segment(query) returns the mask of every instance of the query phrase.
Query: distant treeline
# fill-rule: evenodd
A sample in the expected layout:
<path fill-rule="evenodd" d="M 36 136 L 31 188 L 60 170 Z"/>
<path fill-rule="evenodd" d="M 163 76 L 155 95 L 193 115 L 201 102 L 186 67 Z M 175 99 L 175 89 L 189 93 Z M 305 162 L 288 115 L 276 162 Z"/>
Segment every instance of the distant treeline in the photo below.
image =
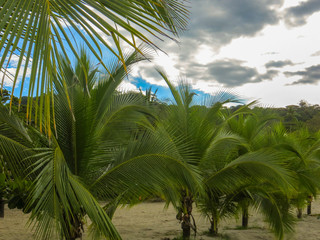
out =
<path fill-rule="evenodd" d="M 253 107 L 252 112 L 259 117 L 272 116 L 276 119 L 280 120 L 284 125 L 287 130 L 291 132 L 295 131 L 301 128 L 306 128 L 312 132 L 316 132 L 320 130 L 320 104 L 315 104 L 313 105 L 301 99 L 298 105 L 289 105 L 285 107 L 278 108 L 268 107 Z M 13 97 L 12 107 L 14 111 L 19 112 L 18 115 L 22 118 L 24 118 L 26 113 L 27 97 L 23 96 L 21 99 L 20 110 L 18 111 L 19 102 L 19 98 Z M 156 93 L 152 95 L 151 88 L 144 93 L 140 90 L 140 94 L 145 94 L 146 100 L 153 103 L 158 105 L 160 109 L 164 107 L 165 103 L 162 102 L 157 98 Z M 9 104 L 11 94 L 9 90 L 4 89 L 0 95 L 0 102 L 3 104 Z M 241 107 L 241 104 L 236 106 L 231 106 L 229 109 L 232 113 Z"/>

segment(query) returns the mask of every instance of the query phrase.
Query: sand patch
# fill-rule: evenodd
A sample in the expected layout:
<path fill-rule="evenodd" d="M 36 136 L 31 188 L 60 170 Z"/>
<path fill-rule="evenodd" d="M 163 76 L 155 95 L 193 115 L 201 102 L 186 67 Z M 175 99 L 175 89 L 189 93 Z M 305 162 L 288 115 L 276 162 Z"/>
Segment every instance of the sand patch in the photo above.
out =
<path fill-rule="evenodd" d="M 175 218 L 176 213 L 172 207 L 165 209 L 163 203 L 155 202 L 157 203 L 143 203 L 131 208 L 121 208 L 116 211 L 113 221 L 116 227 L 124 240 L 149 240 L 153 239 L 160 240 L 164 238 L 168 238 L 172 239 L 181 233 L 180 224 Z M 267 224 L 264 223 L 261 216 L 252 212 L 249 221 L 249 229 L 245 230 L 240 230 L 236 228 L 241 224 L 240 220 L 233 219 L 220 223 L 219 231 L 230 240 L 270 240 L 274 239 L 273 235 L 269 230 Z M 33 240 L 32 230 L 25 228 L 29 217 L 18 210 L 10 210 L 6 208 L 5 213 L 5 218 L 0 218 L 0 240 Z M 295 240 L 320 240 L 320 220 L 316 214 L 320 214 L 320 201 L 316 201 L 313 205 L 312 209 L 313 215 L 311 216 L 303 215 L 303 219 L 297 223 L 295 233 L 287 236 L 286 239 Z M 194 214 L 196 221 L 199 233 L 195 239 L 199 240 L 220 239 L 207 236 L 203 233 L 209 229 L 209 222 L 204 218 L 195 210 Z M 85 233 L 84 240 L 90 239 Z"/>

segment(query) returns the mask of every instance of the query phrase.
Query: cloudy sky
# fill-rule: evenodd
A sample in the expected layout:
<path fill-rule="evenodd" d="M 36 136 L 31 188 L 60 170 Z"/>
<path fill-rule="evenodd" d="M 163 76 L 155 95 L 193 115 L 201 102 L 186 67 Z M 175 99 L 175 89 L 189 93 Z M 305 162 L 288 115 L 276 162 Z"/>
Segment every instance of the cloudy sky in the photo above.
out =
<path fill-rule="evenodd" d="M 320 0 L 201 0 L 192 0 L 189 5 L 191 13 L 188 29 L 181 37 L 178 44 L 166 40 L 160 47 L 167 53 L 158 52 L 152 64 L 143 63 L 134 68 L 131 82 L 124 84 L 124 88 L 131 89 L 153 85 L 153 89 L 165 89 L 165 83 L 154 70 L 154 65 L 159 66 L 165 70 L 171 80 L 176 83 L 182 78 L 187 80 L 196 89 L 208 94 L 223 90 L 235 92 L 249 101 L 259 99 L 262 105 L 276 107 L 297 104 L 301 99 L 313 104 L 320 104 Z M 161 91 L 159 98 L 165 98 L 165 91 Z"/>
<path fill-rule="evenodd" d="M 259 100 L 262 106 L 275 107 L 281 107 L 293 104 L 298 104 L 301 99 L 313 104 L 320 104 L 320 0 L 189 0 L 190 18 L 188 29 L 179 39 L 179 44 L 168 39 L 163 42 L 156 42 L 166 53 L 158 51 L 151 63 L 144 62 L 134 66 L 131 77 L 121 86 L 123 90 L 144 90 L 151 86 L 153 90 L 159 89 L 157 93 L 160 99 L 165 99 L 169 97 L 169 91 L 164 81 L 155 70 L 155 66 L 165 70 L 170 80 L 176 85 L 181 78 L 190 83 L 199 95 L 204 94 L 213 94 L 218 91 L 225 90 L 239 95 L 248 101 Z M 12 58 L 7 72 L 14 74 L 17 65 L 18 59 Z M 13 82 L 5 79 L 5 86 L 10 88 Z M 26 71 L 28 77 L 31 71 Z M 23 92 L 27 94 L 27 87 Z"/>

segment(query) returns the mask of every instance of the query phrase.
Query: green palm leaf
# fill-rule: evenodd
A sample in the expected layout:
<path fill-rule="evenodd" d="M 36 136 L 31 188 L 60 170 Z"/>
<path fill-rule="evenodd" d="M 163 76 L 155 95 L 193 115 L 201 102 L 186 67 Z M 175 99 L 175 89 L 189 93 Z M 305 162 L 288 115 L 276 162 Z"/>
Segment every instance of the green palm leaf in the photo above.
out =
<path fill-rule="evenodd" d="M 40 123 L 43 114 L 45 118 L 50 117 L 50 112 L 48 108 L 50 104 L 50 98 L 45 98 L 45 94 L 52 96 L 54 91 L 51 74 L 61 67 L 58 57 L 60 53 L 69 61 L 72 55 L 79 59 L 77 42 L 84 42 L 85 45 L 107 71 L 112 72 L 102 61 L 103 53 L 106 49 L 116 56 L 123 64 L 126 71 L 125 58 L 122 50 L 121 41 L 139 52 L 137 41 L 146 43 L 151 46 L 156 47 L 150 37 L 167 38 L 171 35 L 178 36 L 186 27 L 188 12 L 183 1 L 171 0 L 87 0 L 75 1 L 69 0 L 65 1 L 59 0 L 29 0 L 25 1 L 13 0 L 13 1 L 0 1 L 0 16 L 1 20 L 0 27 L 0 68 L 3 73 L 3 77 L 1 81 L 1 88 L 3 87 L 5 78 L 11 79 L 13 83 L 11 100 L 20 79 L 21 83 L 20 98 L 26 84 L 26 80 L 29 76 L 28 97 L 36 95 L 40 100 L 40 109 L 45 108 L 45 112 L 39 109 Z M 18 57 L 15 74 L 10 75 L 7 70 L 13 57 Z M 29 97 L 28 106 L 28 117 L 31 121 L 32 103 Z M 50 128 L 46 129 L 50 136 Z"/>

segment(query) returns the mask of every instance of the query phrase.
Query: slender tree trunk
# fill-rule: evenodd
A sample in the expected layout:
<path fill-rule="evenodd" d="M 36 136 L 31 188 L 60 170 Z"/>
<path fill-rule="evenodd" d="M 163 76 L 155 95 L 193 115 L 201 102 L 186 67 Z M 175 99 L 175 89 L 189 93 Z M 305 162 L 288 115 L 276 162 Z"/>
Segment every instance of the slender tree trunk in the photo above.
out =
<path fill-rule="evenodd" d="M 247 229 L 248 227 L 249 215 L 248 210 L 248 206 L 249 205 L 245 204 L 242 209 L 242 227 L 243 229 Z"/>
<path fill-rule="evenodd" d="M 212 217 L 210 221 L 211 225 L 210 229 L 209 230 L 210 234 L 214 235 L 218 235 L 218 219 L 216 217 Z"/>
<path fill-rule="evenodd" d="M 299 219 L 303 218 L 302 217 L 302 208 L 298 208 L 297 217 Z"/>
<path fill-rule="evenodd" d="M 307 214 L 310 215 L 311 215 L 311 203 L 312 202 L 308 203 L 307 210 Z"/>
<path fill-rule="evenodd" d="M 184 217 L 183 215 L 183 220 L 181 224 L 181 227 L 183 231 L 183 239 L 185 240 L 190 239 L 191 232 L 191 228 L 189 224 L 188 224 L 190 221 L 190 217 L 185 215 Z"/>
<path fill-rule="evenodd" d="M 4 203 L 5 203 L 3 199 L 2 198 L 1 196 L 0 198 L 0 218 L 4 218 Z"/>
<path fill-rule="evenodd" d="M 182 191 L 181 208 L 177 216 L 177 219 L 181 221 L 181 226 L 183 233 L 183 239 L 190 239 L 191 231 L 192 228 L 195 232 L 196 234 L 196 228 L 193 217 L 192 216 L 192 208 L 193 200 L 191 195 L 188 195 L 186 191 L 184 190 Z M 193 224 L 191 223 L 191 219 L 193 220 Z"/>
<path fill-rule="evenodd" d="M 311 215 L 311 211 L 312 201 L 312 196 L 308 196 L 308 201 L 307 210 L 307 214 L 310 215 Z"/>
<path fill-rule="evenodd" d="M 72 217 L 70 220 L 70 225 L 68 229 L 67 230 L 66 236 L 66 240 L 71 240 L 82 239 L 82 234 L 84 231 L 83 226 L 82 215 L 80 214 L 77 216 L 76 214 L 73 219 Z"/>

